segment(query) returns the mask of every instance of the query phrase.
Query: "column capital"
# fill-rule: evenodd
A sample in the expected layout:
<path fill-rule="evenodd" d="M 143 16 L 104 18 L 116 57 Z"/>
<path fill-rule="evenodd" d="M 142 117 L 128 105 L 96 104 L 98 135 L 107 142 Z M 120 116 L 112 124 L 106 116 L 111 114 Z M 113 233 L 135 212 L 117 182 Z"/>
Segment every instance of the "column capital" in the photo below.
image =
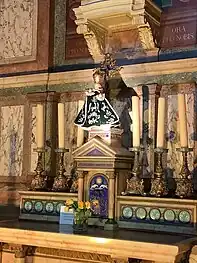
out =
<path fill-rule="evenodd" d="M 89 173 L 86 171 L 77 171 L 77 174 L 78 178 L 84 178 L 85 174 Z"/>
<path fill-rule="evenodd" d="M 47 92 L 31 93 L 27 94 L 26 96 L 30 103 L 39 103 L 54 102 L 58 102 L 60 99 L 60 93 L 56 92 L 52 91 L 54 92 Z"/>
<path fill-rule="evenodd" d="M 116 178 L 116 174 L 115 171 L 111 171 L 113 172 L 106 172 L 106 176 L 107 175 L 109 179 L 115 179 Z"/>

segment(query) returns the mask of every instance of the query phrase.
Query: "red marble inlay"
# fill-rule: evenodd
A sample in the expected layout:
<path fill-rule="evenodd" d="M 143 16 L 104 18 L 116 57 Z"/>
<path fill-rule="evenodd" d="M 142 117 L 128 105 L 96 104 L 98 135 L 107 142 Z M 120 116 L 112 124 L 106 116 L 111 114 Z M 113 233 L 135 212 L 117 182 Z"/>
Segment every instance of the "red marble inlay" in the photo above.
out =
<path fill-rule="evenodd" d="M 67 0 L 67 9 L 66 7 L 67 13 L 67 18 L 66 22 L 67 26 L 66 33 L 66 46 L 65 59 L 72 59 L 85 58 L 89 58 L 91 57 L 88 50 L 87 44 L 83 36 L 84 35 L 78 35 L 76 29 L 77 29 L 76 22 L 75 24 L 76 17 L 74 12 L 73 9 L 79 7 L 81 3 L 81 0 Z"/>

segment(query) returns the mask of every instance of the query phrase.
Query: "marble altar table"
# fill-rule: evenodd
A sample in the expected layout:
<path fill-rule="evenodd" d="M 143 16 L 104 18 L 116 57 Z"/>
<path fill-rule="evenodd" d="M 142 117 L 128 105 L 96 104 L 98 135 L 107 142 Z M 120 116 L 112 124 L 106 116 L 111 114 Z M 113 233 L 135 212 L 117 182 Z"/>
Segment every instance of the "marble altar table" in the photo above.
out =
<path fill-rule="evenodd" d="M 87 234 L 83 235 L 75 235 L 72 230 L 72 226 L 60 225 L 53 223 L 35 222 L 13 220 L 4 220 L 0 221 L 1 263 L 10 263 L 14 262 L 21 263 L 35 263 L 39 262 L 56 263 L 60 263 L 99 262 L 103 263 L 106 262 L 120 263 L 133 262 L 145 262 L 150 263 L 154 262 L 161 263 L 170 263 L 175 262 L 179 263 L 190 261 L 184 261 L 190 254 L 193 245 L 196 239 L 189 236 L 163 234 L 124 230 L 123 229 L 112 232 L 105 231 L 101 229 L 90 227 Z"/>

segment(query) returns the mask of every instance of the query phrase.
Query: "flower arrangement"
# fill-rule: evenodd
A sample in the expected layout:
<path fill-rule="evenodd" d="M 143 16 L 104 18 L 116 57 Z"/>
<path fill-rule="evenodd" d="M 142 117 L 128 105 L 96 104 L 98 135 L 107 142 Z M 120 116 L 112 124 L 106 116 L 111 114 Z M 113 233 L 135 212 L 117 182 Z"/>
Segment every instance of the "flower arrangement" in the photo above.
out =
<path fill-rule="evenodd" d="M 68 211 L 72 209 L 72 210 L 80 212 L 81 211 L 90 212 L 91 206 L 90 202 L 88 201 L 85 202 L 81 201 L 75 201 L 71 199 L 69 200 L 67 200 L 65 204 L 67 209 L 68 209 Z"/>
<path fill-rule="evenodd" d="M 75 201 L 71 199 L 72 200 L 67 200 L 65 204 L 66 206 L 66 210 L 69 211 L 73 211 L 74 213 L 74 217 L 73 228 L 78 232 L 85 231 L 87 230 L 88 222 L 88 218 L 91 214 L 91 205 L 89 201 L 85 202 L 81 201 Z"/>

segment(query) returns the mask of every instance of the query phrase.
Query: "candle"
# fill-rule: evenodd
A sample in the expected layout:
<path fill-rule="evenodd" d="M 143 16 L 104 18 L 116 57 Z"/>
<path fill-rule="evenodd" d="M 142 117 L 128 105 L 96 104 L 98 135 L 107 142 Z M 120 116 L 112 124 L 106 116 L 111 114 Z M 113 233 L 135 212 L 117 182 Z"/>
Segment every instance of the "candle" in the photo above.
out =
<path fill-rule="evenodd" d="M 133 126 L 132 124 L 133 130 L 133 147 L 139 147 L 140 145 L 140 112 L 139 101 L 139 97 L 135 96 L 133 96 L 132 99 L 132 120 Z"/>
<path fill-rule="evenodd" d="M 84 141 L 84 130 L 80 127 L 78 127 L 77 132 L 77 147 L 79 147 L 83 145 Z M 78 111 L 79 113 L 82 108 L 84 104 L 84 101 L 82 100 L 81 99 L 78 103 Z"/>
<path fill-rule="evenodd" d="M 65 148 L 65 115 L 64 104 L 62 103 L 58 103 L 58 148 L 60 149 Z"/>
<path fill-rule="evenodd" d="M 186 106 L 185 95 L 183 94 L 178 94 L 178 109 L 179 117 L 180 133 L 180 143 L 181 147 L 188 147 L 188 140 L 187 127 L 187 123 Z"/>
<path fill-rule="evenodd" d="M 157 128 L 157 145 L 156 143 L 157 148 L 163 148 L 164 146 L 165 126 L 165 99 L 163 98 L 159 98 L 158 103 L 158 111 Z"/>
<path fill-rule="evenodd" d="M 36 134 L 37 144 L 37 148 L 44 148 L 44 105 L 42 104 L 38 104 L 36 108 Z"/>

